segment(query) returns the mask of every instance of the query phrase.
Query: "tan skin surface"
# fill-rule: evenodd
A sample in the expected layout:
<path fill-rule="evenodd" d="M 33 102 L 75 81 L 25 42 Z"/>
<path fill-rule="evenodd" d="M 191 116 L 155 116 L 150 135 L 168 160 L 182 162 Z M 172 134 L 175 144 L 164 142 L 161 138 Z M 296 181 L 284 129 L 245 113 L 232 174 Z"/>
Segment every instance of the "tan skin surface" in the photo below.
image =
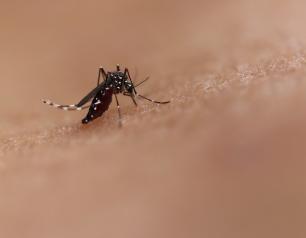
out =
<path fill-rule="evenodd" d="M 1 3 L 0 74 L 1 86 L 0 157 L 0 237 L 46 238 L 58 237 L 155 237 L 305 237 L 306 199 L 305 155 L 306 115 L 305 2 L 296 0 L 272 1 L 187 1 L 122 1 L 41 1 L 34 0 L 23 2 L 6 1 Z M 101 118 L 86 126 L 79 124 L 86 112 L 63 112 L 41 104 L 41 98 L 48 98 L 60 103 L 75 103 L 95 86 L 98 67 L 102 65 L 108 70 L 114 70 L 117 63 L 129 67 L 137 82 L 150 75 L 152 79 L 138 89 L 145 95 L 158 100 L 171 100 L 171 104 L 158 106 L 138 99 L 139 107 L 135 108 L 130 99 L 120 96 L 123 118 L 123 129 L 117 127 L 118 115 L 114 104 Z"/>

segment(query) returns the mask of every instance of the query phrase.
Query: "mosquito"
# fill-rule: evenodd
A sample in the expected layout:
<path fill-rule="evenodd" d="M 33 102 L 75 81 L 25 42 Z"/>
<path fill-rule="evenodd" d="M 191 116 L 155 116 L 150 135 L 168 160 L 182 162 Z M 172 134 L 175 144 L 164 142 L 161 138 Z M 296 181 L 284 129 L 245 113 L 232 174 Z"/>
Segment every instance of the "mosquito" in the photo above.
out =
<path fill-rule="evenodd" d="M 166 104 L 171 102 L 169 101 L 157 101 L 146 97 L 137 93 L 136 88 L 145 82 L 150 78 L 148 77 L 139 83 L 134 85 L 128 69 L 126 67 L 124 71 L 120 70 L 120 65 L 117 65 L 116 71 L 107 72 L 100 66 L 98 73 L 97 86 L 88 93 L 79 103 L 70 105 L 63 105 L 57 104 L 49 100 L 42 100 L 44 103 L 59 109 L 67 111 L 79 111 L 90 108 L 86 116 L 82 121 L 83 124 L 87 124 L 92 121 L 102 116 L 104 112 L 108 110 L 114 96 L 116 101 L 118 114 L 119 118 L 119 126 L 122 127 L 122 118 L 119 101 L 118 100 L 117 94 L 122 94 L 131 98 L 135 106 L 137 106 L 136 98 L 144 99 L 157 104 Z M 91 100 L 92 100 L 91 104 L 85 105 Z"/>

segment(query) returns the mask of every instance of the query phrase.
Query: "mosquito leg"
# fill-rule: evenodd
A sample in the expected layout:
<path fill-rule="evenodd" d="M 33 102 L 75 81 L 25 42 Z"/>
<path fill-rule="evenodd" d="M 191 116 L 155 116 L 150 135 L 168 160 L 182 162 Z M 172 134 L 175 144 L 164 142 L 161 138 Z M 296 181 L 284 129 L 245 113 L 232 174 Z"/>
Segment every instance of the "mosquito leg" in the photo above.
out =
<path fill-rule="evenodd" d="M 98 75 L 97 86 L 100 84 L 100 80 L 101 76 L 101 74 L 104 80 L 105 81 L 107 77 L 107 75 L 105 71 L 101 66 L 99 69 Z"/>
<path fill-rule="evenodd" d="M 134 95 L 127 92 L 123 92 L 124 97 L 125 96 L 129 96 L 132 100 L 135 106 L 137 107 L 138 105 L 135 99 L 135 96 Z"/>
<path fill-rule="evenodd" d="M 138 105 L 135 99 L 134 95 L 131 95 L 131 98 L 135 106 L 137 107 Z"/>
<path fill-rule="evenodd" d="M 126 68 L 124 72 L 125 76 L 127 75 L 129 78 L 132 84 L 133 90 L 135 93 L 136 95 L 137 93 L 137 92 L 134 85 L 131 77 L 128 69 Z"/>
<path fill-rule="evenodd" d="M 80 111 L 88 108 L 91 106 L 85 106 L 81 105 L 79 106 L 74 104 L 72 105 L 61 105 L 53 102 L 49 100 L 42 100 L 42 102 L 53 107 L 63 110 L 68 111 Z"/>
<path fill-rule="evenodd" d="M 114 94 L 115 96 L 117 107 L 119 118 L 119 122 L 118 120 L 119 124 L 119 127 L 122 127 L 122 120 L 120 107 L 118 99 L 116 95 L 117 94 Z"/>
<path fill-rule="evenodd" d="M 44 103 L 57 108 L 64 110 L 83 110 L 88 108 L 90 106 L 83 106 L 87 103 L 96 95 L 98 91 L 102 89 L 104 86 L 105 85 L 100 85 L 100 81 L 101 75 L 104 79 L 105 82 L 107 75 L 102 67 L 101 69 L 100 67 L 98 77 L 97 87 L 95 88 L 91 91 L 83 98 L 81 100 L 79 103 L 70 105 L 63 105 L 57 104 L 49 100 L 42 100 L 43 102 Z"/>
<path fill-rule="evenodd" d="M 141 95 L 136 93 L 136 97 L 137 96 L 141 98 L 149 101 L 153 103 L 160 104 L 166 104 L 171 102 L 169 101 L 163 101 L 165 102 L 156 101 Z"/>

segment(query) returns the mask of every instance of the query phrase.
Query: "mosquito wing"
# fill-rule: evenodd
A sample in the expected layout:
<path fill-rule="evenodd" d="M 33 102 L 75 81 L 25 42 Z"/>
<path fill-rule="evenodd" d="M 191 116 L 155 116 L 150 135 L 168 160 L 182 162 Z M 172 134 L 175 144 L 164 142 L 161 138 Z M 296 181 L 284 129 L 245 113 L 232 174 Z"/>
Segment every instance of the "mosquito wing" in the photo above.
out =
<path fill-rule="evenodd" d="M 103 90 L 103 89 L 105 86 L 105 82 L 104 82 L 100 84 L 85 96 L 80 102 L 76 104 L 76 107 L 81 107 L 88 102 L 94 97 L 96 96 L 94 95 L 97 95 L 99 91 Z"/>

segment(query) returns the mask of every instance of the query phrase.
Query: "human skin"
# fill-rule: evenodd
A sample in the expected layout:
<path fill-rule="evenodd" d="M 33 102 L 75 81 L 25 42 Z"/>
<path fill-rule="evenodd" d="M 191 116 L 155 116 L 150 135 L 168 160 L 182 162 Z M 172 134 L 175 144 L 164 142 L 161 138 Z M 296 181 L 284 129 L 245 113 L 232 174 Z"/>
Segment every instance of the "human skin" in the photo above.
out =
<path fill-rule="evenodd" d="M 26 2 L 6 1 L 1 3 L 0 74 L 1 89 L 0 158 L 0 237 L 46 237 L 218 237 L 305 237 L 306 231 L 304 223 L 306 216 L 305 163 L 306 74 L 304 14 L 306 3 L 298 0 L 268 1 L 189 1 L 185 3 L 176 1 L 101 1 L 95 0 L 80 2 L 66 0 L 58 1 L 43 1 L 34 0 Z M 114 105 L 100 118 L 87 126 L 80 123 L 86 112 L 63 112 L 42 104 L 40 100 L 46 98 L 62 103 L 75 103 L 95 86 L 98 68 L 101 64 L 107 70 L 114 70 L 117 63 L 129 68 L 137 83 L 149 75 L 151 80 L 137 89 L 145 95 L 158 100 L 171 100 L 170 104 L 158 106 L 139 99 L 137 109 L 127 97 L 119 96 L 123 118 L 123 128 L 118 128 L 117 111 Z"/>

